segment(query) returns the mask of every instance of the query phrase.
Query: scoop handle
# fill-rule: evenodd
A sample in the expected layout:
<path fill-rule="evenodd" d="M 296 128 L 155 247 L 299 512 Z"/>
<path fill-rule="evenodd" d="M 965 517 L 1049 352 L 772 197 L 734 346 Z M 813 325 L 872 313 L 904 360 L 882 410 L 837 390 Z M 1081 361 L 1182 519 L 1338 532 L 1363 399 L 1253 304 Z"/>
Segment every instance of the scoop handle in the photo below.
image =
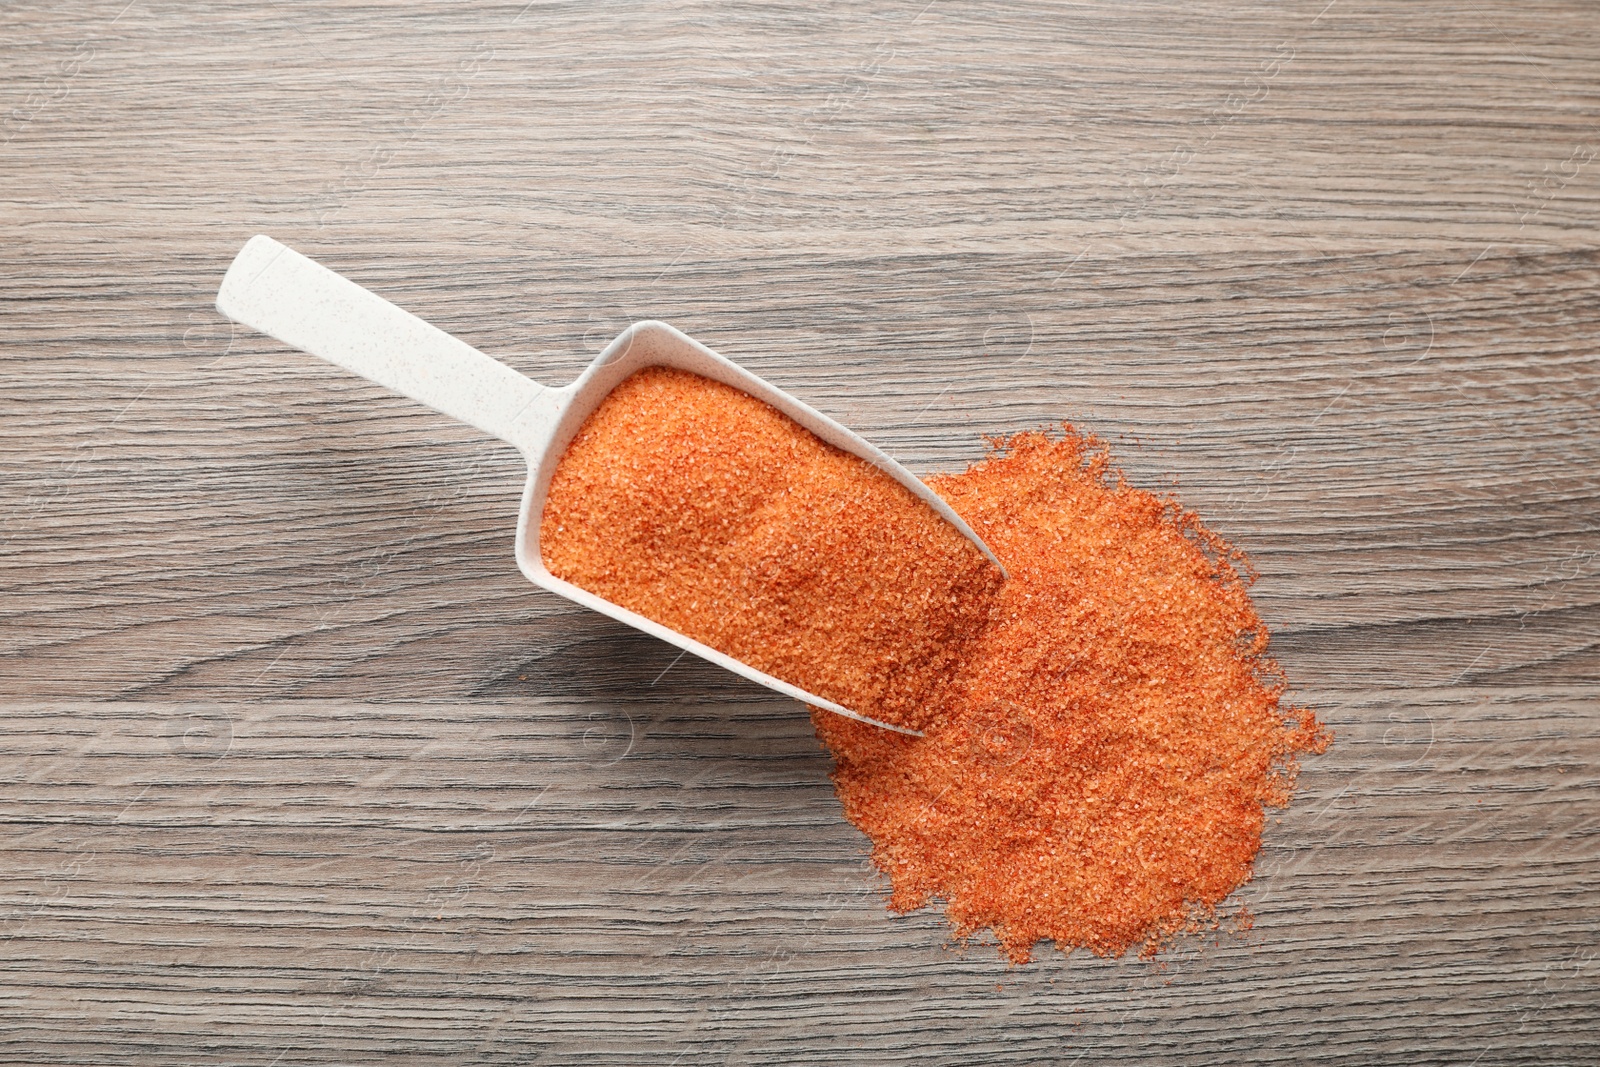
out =
<path fill-rule="evenodd" d="M 217 309 L 224 315 L 287 344 L 338 365 L 532 453 L 548 436 L 560 407 L 561 390 L 550 390 L 403 309 L 267 236 L 257 235 L 248 241 L 227 270 L 217 296 Z"/>

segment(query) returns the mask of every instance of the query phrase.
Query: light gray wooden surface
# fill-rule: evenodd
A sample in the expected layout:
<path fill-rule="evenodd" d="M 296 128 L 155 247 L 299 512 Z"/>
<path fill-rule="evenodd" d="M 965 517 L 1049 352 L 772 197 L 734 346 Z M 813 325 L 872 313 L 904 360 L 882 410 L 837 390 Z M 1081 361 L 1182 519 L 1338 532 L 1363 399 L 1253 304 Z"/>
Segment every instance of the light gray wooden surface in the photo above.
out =
<path fill-rule="evenodd" d="M 0 1061 L 8 1063 L 1063 1063 L 1067 1062 L 1582 1063 L 1600 1059 L 1600 20 L 1592 3 L 886 4 L 182 4 L 118 1 L 0 8 L 0 340 L 7 362 L 0 444 Z M 1110 440 L 1135 483 L 1174 491 L 1255 558 L 1258 600 L 1292 685 L 1337 731 L 1332 751 L 1305 764 L 1298 801 L 1272 821 L 1248 901 L 1253 933 L 1189 943 L 1158 965 L 1053 954 L 1011 970 L 988 942 L 952 948 L 936 912 L 892 918 L 801 709 L 526 585 L 509 555 L 521 471 L 514 454 L 395 396 L 221 321 L 209 307 L 227 260 L 253 232 L 269 232 L 540 379 L 561 383 L 634 318 L 663 317 L 860 430 L 920 471 L 951 470 L 983 454 L 981 437 L 1067 419 Z"/>

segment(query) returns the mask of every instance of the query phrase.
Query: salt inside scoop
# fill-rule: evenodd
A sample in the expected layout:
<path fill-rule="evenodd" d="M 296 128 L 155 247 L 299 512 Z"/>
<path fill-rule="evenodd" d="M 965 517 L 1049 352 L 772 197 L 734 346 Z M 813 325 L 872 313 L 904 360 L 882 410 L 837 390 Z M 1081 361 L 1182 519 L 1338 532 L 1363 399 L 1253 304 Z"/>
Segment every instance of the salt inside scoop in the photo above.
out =
<path fill-rule="evenodd" d="M 1003 576 L 970 541 L 875 465 L 826 443 L 773 407 L 731 386 L 679 369 L 654 365 L 638 371 L 614 388 L 572 439 L 551 480 L 540 526 L 541 557 L 552 574 L 764 671 L 881 722 L 921 731 L 937 713 L 967 648 L 986 621 Z"/>

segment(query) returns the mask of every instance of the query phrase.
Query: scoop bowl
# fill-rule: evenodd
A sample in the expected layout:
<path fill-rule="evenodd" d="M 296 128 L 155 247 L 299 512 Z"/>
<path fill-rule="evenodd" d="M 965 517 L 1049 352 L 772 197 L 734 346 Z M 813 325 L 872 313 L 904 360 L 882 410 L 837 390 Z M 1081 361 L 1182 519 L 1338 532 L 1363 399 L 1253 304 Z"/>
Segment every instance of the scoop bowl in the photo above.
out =
<path fill-rule="evenodd" d="M 553 575 L 544 567 L 539 550 L 540 522 L 552 477 L 568 444 L 592 412 L 618 384 L 643 367 L 661 365 L 677 368 L 732 386 L 770 405 L 827 443 L 867 461 L 903 485 L 961 533 L 1004 573 L 994 553 L 944 501 L 892 458 L 851 431 L 662 321 L 635 322 L 612 341 L 573 383 L 564 387 L 546 387 L 273 239 L 258 235 L 249 240 L 230 265 L 219 289 L 216 307 L 227 317 L 289 345 L 322 358 L 505 441 L 520 450 L 529 466 L 515 537 L 515 560 L 532 583 L 672 644 L 761 685 L 811 705 L 897 732 L 918 735 L 917 731 L 875 719 L 793 685 Z"/>

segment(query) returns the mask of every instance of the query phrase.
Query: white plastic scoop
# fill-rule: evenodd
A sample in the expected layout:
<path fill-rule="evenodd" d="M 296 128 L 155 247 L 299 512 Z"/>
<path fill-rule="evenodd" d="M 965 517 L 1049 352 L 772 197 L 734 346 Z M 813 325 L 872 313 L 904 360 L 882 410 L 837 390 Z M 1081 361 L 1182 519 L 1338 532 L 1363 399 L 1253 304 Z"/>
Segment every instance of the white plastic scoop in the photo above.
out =
<path fill-rule="evenodd" d="M 543 565 L 538 545 L 541 518 L 551 478 L 567 446 L 587 417 L 618 384 L 644 366 L 667 365 L 723 382 L 769 404 L 829 444 L 867 460 L 913 492 L 1000 566 L 992 551 L 944 501 L 890 457 L 849 430 L 664 323 L 642 320 L 619 334 L 572 384 L 560 389 L 543 386 L 271 238 L 256 235 L 245 245 L 225 274 L 216 307 L 227 317 L 349 370 L 508 442 L 522 451 L 529 469 L 515 540 L 515 556 L 524 575 L 535 584 L 670 643 L 775 691 L 830 711 L 902 733 L 916 732 L 865 716 L 766 673 L 552 575 Z"/>

